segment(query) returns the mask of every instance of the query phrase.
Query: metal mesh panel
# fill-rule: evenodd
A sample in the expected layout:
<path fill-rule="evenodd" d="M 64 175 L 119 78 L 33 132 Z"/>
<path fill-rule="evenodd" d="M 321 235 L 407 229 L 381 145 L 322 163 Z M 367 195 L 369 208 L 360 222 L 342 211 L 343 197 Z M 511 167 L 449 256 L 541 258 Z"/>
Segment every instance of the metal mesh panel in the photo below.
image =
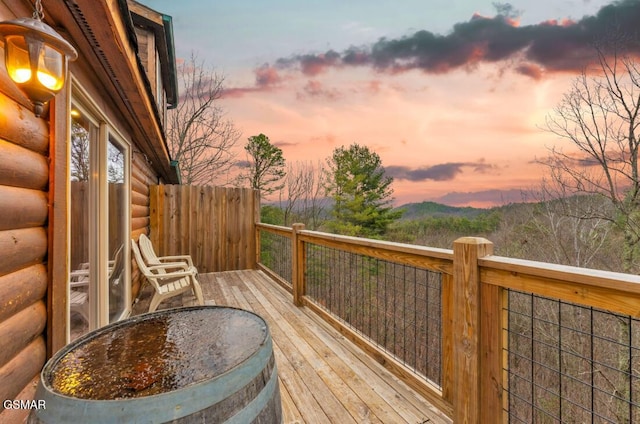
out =
<path fill-rule="evenodd" d="M 271 270 L 279 276 L 285 281 L 291 284 L 292 280 L 292 264 L 291 241 L 288 237 L 281 235 L 272 233 L 265 231 L 261 231 L 260 240 L 260 263 Z"/>
<path fill-rule="evenodd" d="M 508 400 L 506 407 L 510 423 L 625 423 L 640 422 L 640 345 L 640 321 L 632 317 L 618 314 L 522 292 L 509 290 L 505 310 L 507 315 L 506 372 L 507 380 L 505 389 Z"/>
<path fill-rule="evenodd" d="M 441 303 L 442 274 L 410 266 L 395 263 L 331 248 L 306 243 L 307 264 L 306 273 L 306 293 L 309 298 L 341 320 L 344 324 L 358 332 L 423 377 L 439 386 L 441 385 L 442 324 Z"/>

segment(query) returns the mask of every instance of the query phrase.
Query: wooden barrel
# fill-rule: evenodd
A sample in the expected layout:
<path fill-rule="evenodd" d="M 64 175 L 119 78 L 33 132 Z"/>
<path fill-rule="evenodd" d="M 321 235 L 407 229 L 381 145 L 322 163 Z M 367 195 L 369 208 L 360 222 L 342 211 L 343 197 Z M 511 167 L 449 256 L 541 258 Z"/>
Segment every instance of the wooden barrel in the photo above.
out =
<path fill-rule="evenodd" d="M 256 314 L 235 308 L 211 306 L 200 306 L 154 312 L 134 317 L 107 326 L 87 334 L 65 347 L 50 359 L 43 369 L 35 398 L 46 402 L 46 409 L 34 410 L 29 418 L 29 423 L 197 423 L 282 423 L 282 415 L 280 395 L 271 337 L 266 322 Z"/>

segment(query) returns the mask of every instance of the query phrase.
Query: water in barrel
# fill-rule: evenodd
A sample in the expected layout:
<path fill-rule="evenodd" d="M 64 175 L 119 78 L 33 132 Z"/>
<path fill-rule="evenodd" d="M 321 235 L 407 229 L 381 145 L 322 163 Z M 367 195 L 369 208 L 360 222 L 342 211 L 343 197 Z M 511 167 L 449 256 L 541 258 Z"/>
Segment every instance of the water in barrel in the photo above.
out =
<path fill-rule="evenodd" d="M 230 419 L 258 423 L 280 423 L 282 416 L 276 368 L 270 336 L 266 322 L 259 316 L 247 311 L 224 307 L 203 306 L 156 312 L 135 317 L 97 330 L 79 339 L 54 356 L 44 368 L 37 396 L 47 399 L 47 409 L 31 416 L 32 422 L 58 423 L 64 420 L 99 419 L 95 414 L 119 413 L 121 419 L 133 422 L 221 422 Z"/>

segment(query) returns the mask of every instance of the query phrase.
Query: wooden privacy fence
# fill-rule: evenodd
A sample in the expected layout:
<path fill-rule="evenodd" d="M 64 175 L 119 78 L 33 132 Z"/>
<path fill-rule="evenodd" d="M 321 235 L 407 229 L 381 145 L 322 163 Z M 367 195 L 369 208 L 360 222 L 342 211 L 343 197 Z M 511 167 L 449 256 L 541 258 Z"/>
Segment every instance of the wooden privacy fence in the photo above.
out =
<path fill-rule="evenodd" d="M 382 364 L 423 394 L 435 406 L 459 423 L 601 422 L 605 423 L 640 422 L 640 276 L 493 256 L 493 243 L 485 239 L 468 237 L 455 240 L 453 250 L 438 249 L 350 237 L 305 230 L 301 223 L 289 228 L 257 223 L 258 265 L 291 293 L 295 304 L 308 307 L 366 350 Z"/>
<path fill-rule="evenodd" d="M 190 254 L 200 273 L 215 272 L 255 268 L 256 247 L 255 242 L 255 222 L 259 220 L 259 192 L 248 188 L 236 188 L 201 186 L 169 185 L 150 186 L 150 237 L 159 255 L 171 255 Z"/>

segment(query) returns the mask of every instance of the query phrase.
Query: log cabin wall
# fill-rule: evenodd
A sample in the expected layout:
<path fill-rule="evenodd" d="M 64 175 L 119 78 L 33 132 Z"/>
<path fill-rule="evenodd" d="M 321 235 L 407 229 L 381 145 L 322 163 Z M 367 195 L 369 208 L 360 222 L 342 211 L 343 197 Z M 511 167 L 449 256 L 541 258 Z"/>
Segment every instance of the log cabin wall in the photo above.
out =
<path fill-rule="evenodd" d="M 153 95 L 144 89 L 144 78 L 131 52 L 135 50 L 123 40 L 132 41 L 127 35 L 126 20 L 118 16 L 125 8 L 126 1 L 96 3 L 92 0 L 53 0 L 45 5 L 45 20 L 63 33 L 79 52 L 79 59 L 70 65 L 69 85 L 52 102 L 41 118 L 35 118 L 31 104 L 10 80 L 4 68 L 4 45 L 0 40 L 0 399 L 5 400 L 32 400 L 40 371 L 48 358 L 66 343 L 66 331 L 69 267 L 68 219 L 69 215 L 68 144 L 69 106 L 71 102 L 71 85 L 78 84 L 121 137 L 130 143 L 131 162 L 130 189 L 130 224 L 132 238 L 148 231 L 149 215 L 149 184 L 178 181 L 171 169 L 159 123 L 164 115 L 164 110 L 155 111 L 146 105 L 154 102 Z M 0 0 L 0 21 L 32 16 L 32 2 L 28 0 Z M 0 403 L 0 423 L 23 422 L 29 411 L 5 409 Z M 132 281 L 134 291 L 138 280 L 134 270 Z M 80 22 L 90 29 L 78 27 L 79 17 L 84 19 Z M 94 33 L 91 28 L 108 29 Z M 127 100 L 118 96 L 127 92 Z"/>
<path fill-rule="evenodd" d="M 48 274 L 46 262 L 47 249 L 48 185 L 48 132 L 45 122 L 37 118 L 5 94 L 0 93 L 0 103 L 3 109 L 11 112 L 0 116 L 0 209 L 0 290 L 0 399 L 27 399 L 33 396 L 38 376 L 46 358 L 45 327 L 47 319 L 46 296 Z M 3 416 L 0 411 L 0 422 L 9 422 Z M 0 83 L 3 87 L 5 80 L 1 79 Z"/>
<path fill-rule="evenodd" d="M 46 360 L 45 330 L 47 321 L 46 297 L 48 278 L 47 266 L 48 240 L 47 234 L 49 177 L 49 146 L 50 134 L 46 121 L 33 116 L 28 103 L 9 79 L 1 61 L 0 81 L 0 399 L 32 399 L 39 373 Z M 0 21 L 14 18 L 18 14 L 30 14 L 25 4 L 7 6 L 4 1 L 0 1 Z M 7 423 L 13 422 L 24 416 L 24 412 L 6 411 L 0 405 L 0 422 Z M 4 46 L 0 43 L 0 57 L 4 56 Z"/>
<path fill-rule="evenodd" d="M 146 156 L 140 152 L 134 150 L 132 162 L 131 189 L 132 189 L 131 196 L 131 237 L 136 240 L 142 234 L 149 235 L 150 209 L 150 191 L 149 186 L 158 183 L 158 177 L 151 167 Z M 131 274 L 132 286 L 132 298 L 135 299 L 139 293 L 144 278 L 139 272 L 134 260 L 132 260 L 132 270 Z"/>

